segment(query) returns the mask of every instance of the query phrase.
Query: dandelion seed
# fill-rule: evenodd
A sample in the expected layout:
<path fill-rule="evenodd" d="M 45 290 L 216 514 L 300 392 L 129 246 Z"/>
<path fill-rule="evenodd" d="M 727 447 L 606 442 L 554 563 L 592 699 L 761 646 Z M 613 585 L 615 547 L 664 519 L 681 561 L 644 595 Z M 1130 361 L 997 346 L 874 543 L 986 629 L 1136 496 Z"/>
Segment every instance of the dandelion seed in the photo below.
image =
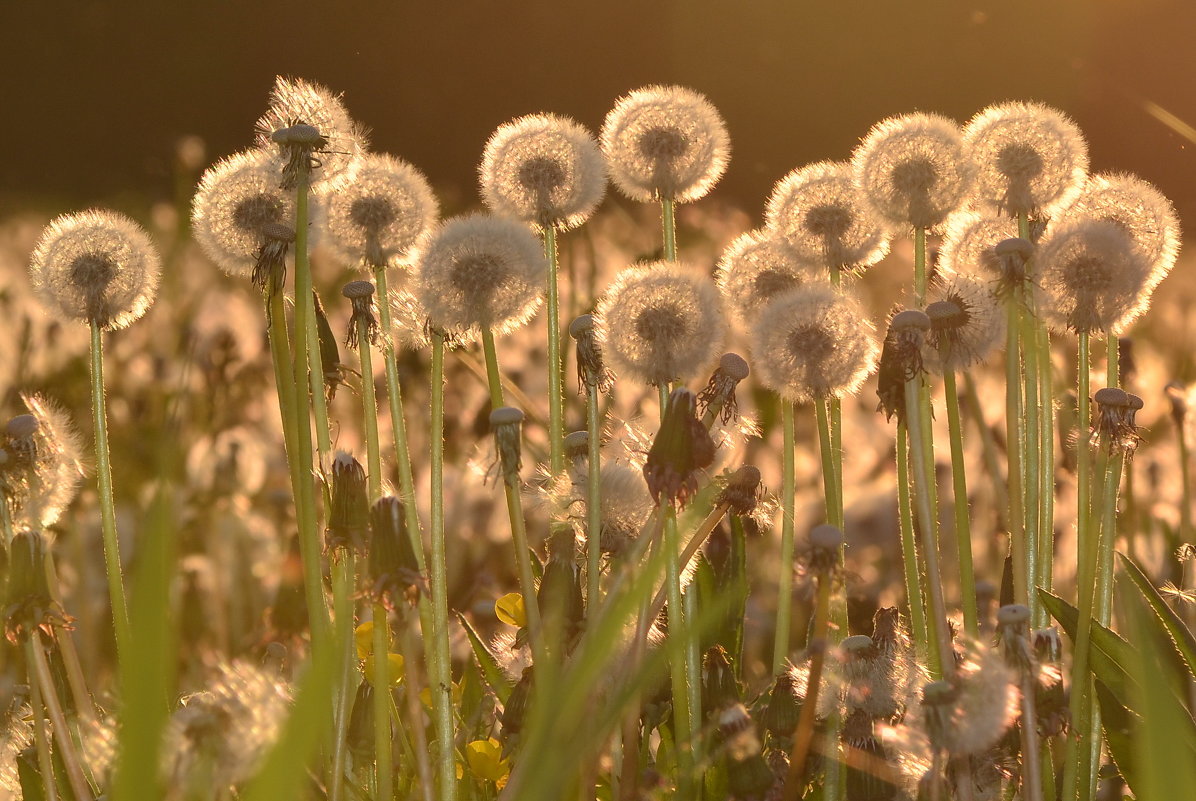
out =
<path fill-rule="evenodd" d="M 664 385 L 673 381 L 685 381 L 708 370 L 721 353 L 726 326 L 717 290 L 710 281 L 697 275 L 688 266 L 656 262 L 648 265 L 626 269 L 618 275 L 597 305 L 598 341 L 615 372 L 649 384 Z"/>
<path fill-rule="evenodd" d="M 937 262 L 938 274 L 947 276 L 957 273 L 966 273 L 982 275 L 994 281 L 1001 281 L 1005 276 L 1001 260 L 995 252 L 996 246 L 1003 241 L 1018 237 L 1017 221 L 1002 217 L 987 216 L 971 211 L 963 211 L 952 215 L 948 220 Z"/>
<path fill-rule="evenodd" d="M 976 181 L 973 192 L 976 199 L 1002 213 L 1015 217 L 1021 214 L 1049 217 L 1072 202 L 1079 193 L 1087 175 L 1088 163 L 1087 145 L 1077 125 L 1061 112 L 1039 103 L 1011 102 L 987 107 L 965 125 L 963 135 L 965 156 L 976 166 Z"/>
<path fill-rule="evenodd" d="M 256 123 L 256 138 L 258 146 L 265 149 L 276 149 L 287 163 L 282 170 L 281 183 L 285 188 L 293 188 L 297 159 L 309 160 L 311 186 L 315 191 L 328 192 L 337 189 L 352 177 L 356 165 L 366 146 L 364 134 L 358 125 L 352 121 L 340 99 L 324 87 L 304 80 L 278 76 L 271 91 L 268 110 Z M 306 131 L 297 132 L 292 130 L 299 126 L 310 127 L 316 136 L 313 140 Z"/>
<path fill-rule="evenodd" d="M 395 266 L 415 244 L 420 236 L 433 225 L 439 215 L 439 205 L 427 180 L 421 172 L 403 160 L 384 154 L 366 154 L 357 161 L 353 177 L 338 190 L 328 194 L 322 205 L 326 235 L 324 242 L 340 262 L 351 265 L 364 265 L 370 268 Z"/>
<path fill-rule="evenodd" d="M 981 362 L 1002 343 L 1005 333 L 1005 318 L 989 282 L 975 275 L 957 273 L 932 287 L 931 297 L 939 298 L 927 306 L 926 313 L 931 321 L 930 343 L 932 347 L 929 362 L 941 372 L 965 370 Z"/>
<path fill-rule="evenodd" d="M 1001 654 L 993 649 L 972 645 L 968 649 L 962 662 L 958 664 L 955 678 L 948 682 L 935 682 L 923 688 L 922 703 L 911 713 L 912 722 L 926 733 L 933 747 L 943 749 L 952 756 L 980 755 L 993 746 L 1013 724 L 1018 712 L 1017 694 L 1013 683 L 1017 677 L 1003 660 Z"/>
<path fill-rule="evenodd" d="M 889 243 L 883 220 L 867 202 L 853 181 L 851 164 L 843 162 L 819 162 L 790 172 L 776 184 L 767 202 L 765 217 L 767 225 L 786 239 L 802 259 L 830 269 L 862 269 L 877 263 L 888 253 Z"/>
<path fill-rule="evenodd" d="M 879 350 L 871 323 L 857 301 L 826 284 L 805 286 L 781 295 L 761 312 L 751 332 L 751 349 L 755 371 L 761 384 L 775 391 L 788 401 L 805 402 L 828 397 L 840 397 L 856 392 L 867 377 L 874 371 Z"/>
<path fill-rule="evenodd" d="M 121 329 L 141 317 L 153 302 L 157 288 L 161 263 L 157 252 L 145 231 L 126 216 L 103 210 L 91 210 L 58 217 L 46 227 L 32 254 L 30 268 L 32 284 L 48 307 L 67 317 L 94 324 L 105 330 Z"/>
<path fill-rule="evenodd" d="M 724 122 L 716 109 L 699 93 L 677 86 L 649 86 L 632 92 L 620 99 L 606 117 L 600 136 L 602 150 L 607 159 L 611 178 L 619 190 L 630 199 L 645 202 L 660 200 L 691 202 L 706 195 L 726 170 L 730 153 L 730 140 Z"/>
<path fill-rule="evenodd" d="M 935 229 L 953 212 L 961 206 L 973 182 L 973 171 L 963 154 L 960 129 L 955 122 L 939 115 L 912 114 L 884 120 L 872 127 L 852 156 L 853 179 L 873 208 L 890 224 L 928 230 Z"/>
<path fill-rule="evenodd" d="M 743 322 L 750 324 L 769 302 L 780 294 L 821 277 L 808 262 L 803 261 L 796 250 L 784 239 L 768 229 L 762 229 L 747 232 L 734 239 L 719 259 L 715 277 L 718 287 L 731 308 Z"/>

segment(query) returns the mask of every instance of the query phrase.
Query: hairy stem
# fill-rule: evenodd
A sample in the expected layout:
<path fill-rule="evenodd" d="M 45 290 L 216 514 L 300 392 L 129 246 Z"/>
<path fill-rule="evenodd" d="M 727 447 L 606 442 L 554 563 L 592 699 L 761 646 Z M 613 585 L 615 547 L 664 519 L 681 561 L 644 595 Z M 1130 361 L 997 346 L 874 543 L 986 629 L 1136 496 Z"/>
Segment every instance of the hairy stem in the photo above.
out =
<path fill-rule="evenodd" d="M 791 605 L 794 547 L 795 477 L 795 447 L 794 410 L 792 402 L 780 398 L 783 432 L 782 461 L 782 488 L 781 492 L 782 518 L 774 644 L 772 663 L 772 675 L 779 675 L 788 657 L 791 620 Z"/>
<path fill-rule="evenodd" d="M 957 385 L 954 371 L 946 370 L 943 374 L 950 443 L 953 489 L 954 523 L 959 567 L 961 602 L 966 633 L 973 638 L 979 638 L 978 616 L 972 550 L 970 516 Z"/>

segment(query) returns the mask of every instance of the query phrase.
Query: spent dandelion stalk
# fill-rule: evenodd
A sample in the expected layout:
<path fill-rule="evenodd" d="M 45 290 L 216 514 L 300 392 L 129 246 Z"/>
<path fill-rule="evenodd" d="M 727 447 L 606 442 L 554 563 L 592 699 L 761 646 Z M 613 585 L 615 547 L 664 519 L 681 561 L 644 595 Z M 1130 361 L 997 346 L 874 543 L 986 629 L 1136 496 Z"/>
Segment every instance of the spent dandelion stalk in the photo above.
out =
<path fill-rule="evenodd" d="M 586 440 L 587 454 L 586 487 L 587 615 L 593 610 L 599 601 L 601 590 L 600 575 L 603 527 L 601 442 L 602 424 L 602 412 L 599 402 L 599 394 L 610 390 L 612 382 L 596 340 L 594 319 L 592 315 L 581 315 L 570 324 L 569 333 L 576 343 L 576 361 L 579 383 L 586 396 L 587 417 Z"/>

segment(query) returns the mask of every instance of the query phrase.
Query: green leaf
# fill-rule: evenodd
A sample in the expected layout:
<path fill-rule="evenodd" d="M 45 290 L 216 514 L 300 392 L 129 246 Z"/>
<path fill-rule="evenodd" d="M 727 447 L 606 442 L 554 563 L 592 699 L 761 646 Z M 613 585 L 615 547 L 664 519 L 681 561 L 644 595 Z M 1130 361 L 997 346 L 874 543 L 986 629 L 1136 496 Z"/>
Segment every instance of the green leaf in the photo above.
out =
<path fill-rule="evenodd" d="M 1172 642 L 1185 664 L 1190 678 L 1196 681 L 1196 638 L 1183 622 L 1179 616 L 1166 602 L 1137 564 L 1127 556 L 1119 553 L 1125 575 L 1137 589 L 1153 613 L 1166 636 Z"/>
<path fill-rule="evenodd" d="M 486 680 L 500 700 L 505 704 L 512 690 L 512 685 L 507 679 L 498 662 L 472 626 L 464 616 L 457 611 L 456 617 L 466 632 L 469 639 L 476 659 Z"/>
<path fill-rule="evenodd" d="M 1133 737 L 1135 729 L 1141 724 L 1140 719 L 1128 710 L 1105 684 L 1098 679 L 1095 683 L 1095 687 L 1100 707 L 1102 724 L 1110 754 L 1121 775 L 1132 789 L 1138 788 L 1140 781 L 1136 769 L 1135 749 Z"/>
<path fill-rule="evenodd" d="M 1134 664 L 1136 656 L 1132 647 L 1117 635 L 1094 621 L 1092 625 L 1089 658 L 1090 671 L 1100 681 L 1123 703 L 1129 703 L 1129 672 L 1125 666 Z M 1077 634 L 1078 610 L 1057 596 L 1040 589 L 1039 596 L 1047 610 L 1058 622 L 1074 644 Z"/>

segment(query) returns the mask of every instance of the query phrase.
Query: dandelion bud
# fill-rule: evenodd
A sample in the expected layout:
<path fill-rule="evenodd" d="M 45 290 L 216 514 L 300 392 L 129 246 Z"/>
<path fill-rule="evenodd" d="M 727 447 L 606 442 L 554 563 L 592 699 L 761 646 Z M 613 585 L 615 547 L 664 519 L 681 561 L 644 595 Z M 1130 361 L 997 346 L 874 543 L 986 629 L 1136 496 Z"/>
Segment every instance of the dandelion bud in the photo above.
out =
<path fill-rule="evenodd" d="M 727 760 L 727 788 L 733 798 L 752 798 L 759 797 L 770 789 L 777 782 L 777 778 L 768 762 L 760 753 L 742 760 L 731 758 Z"/>
<path fill-rule="evenodd" d="M 345 548 L 363 549 L 369 521 L 369 506 L 365 471 L 360 463 L 345 451 L 337 451 L 332 464 L 331 493 L 331 505 L 326 532 L 326 547 L 330 550 Z"/>
<path fill-rule="evenodd" d="M 345 736 L 348 747 L 363 759 L 372 759 L 372 751 L 374 744 L 373 688 L 369 681 L 362 681 L 357 687 Z"/>
<path fill-rule="evenodd" d="M 740 698 L 739 688 L 734 669 L 724 648 L 719 645 L 714 645 L 706 651 L 703 657 L 701 675 L 702 707 L 709 714 L 739 704 Z"/>
<path fill-rule="evenodd" d="M 129 218 L 110 211 L 92 210 L 58 217 L 44 229 L 31 256 L 30 273 L 33 287 L 47 306 L 66 317 L 84 321 L 106 330 L 120 329 L 141 317 L 152 303 L 157 289 L 161 264 L 160 258 L 146 232 Z"/>
<path fill-rule="evenodd" d="M 505 704 L 500 720 L 505 741 L 509 744 L 521 733 L 523 725 L 529 706 L 533 681 L 533 667 L 529 666 L 524 669 L 520 678 L 513 688 Z"/>
<path fill-rule="evenodd" d="M 798 724 L 803 698 L 799 690 L 795 677 L 791 671 L 785 671 L 776 678 L 763 718 L 763 722 L 767 730 L 777 738 L 791 737 Z"/>
<path fill-rule="evenodd" d="M 613 183 L 629 199 L 645 202 L 661 199 L 689 202 L 699 199 L 710 191 L 726 169 L 730 153 L 730 142 L 723 118 L 702 94 L 677 86 L 650 86 L 636 90 L 621 98 L 606 116 L 600 136 L 601 148 L 607 159 Z"/>
<path fill-rule="evenodd" d="M 717 505 L 727 505 L 729 513 L 742 517 L 750 517 L 755 511 L 760 499 L 762 491 L 761 476 L 760 471 L 752 465 L 743 465 L 733 473 L 716 501 Z"/>
<path fill-rule="evenodd" d="M 738 417 L 738 409 L 735 394 L 735 390 L 739 383 L 749 375 L 748 363 L 740 355 L 733 353 L 724 354 L 706 387 L 698 394 L 697 400 L 703 415 L 710 413 L 720 417 L 724 425 Z"/>
<path fill-rule="evenodd" d="M 345 343 L 349 347 L 354 348 L 360 346 L 359 327 L 364 324 L 363 338 L 370 344 L 378 345 L 379 328 L 375 313 L 373 298 L 376 289 L 371 282 L 358 280 L 347 283 L 342 290 L 343 296 L 350 300 L 352 311 Z"/>
<path fill-rule="evenodd" d="M 571 628 L 576 629 L 585 617 L 585 608 L 580 571 L 573 554 L 554 554 L 545 564 L 542 578 L 536 595 L 539 608 L 551 627 L 552 616 L 557 616 Z M 565 529 L 571 545 L 573 538 L 572 532 Z"/>
<path fill-rule="evenodd" d="M 576 360 L 578 376 L 579 391 L 586 387 L 595 387 L 601 393 L 609 393 L 613 384 L 613 376 L 604 363 L 601 349 L 598 344 L 594 316 L 586 313 L 574 319 L 569 327 L 569 333 L 576 343 Z"/>
<path fill-rule="evenodd" d="M 645 481 L 655 503 L 677 504 L 684 506 L 698 490 L 697 476 L 700 471 L 710 466 L 714 457 L 714 444 L 706 428 L 696 417 L 696 401 L 692 392 L 684 388 L 677 388 L 670 394 L 660 428 L 649 452 L 643 471 Z"/>
<path fill-rule="evenodd" d="M 392 602 L 409 591 L 421 589 L 423 582 L 418 566 L 410 533 L 407 529 L 403 503 L 395 496 L 387 496 L 378 500 L 369 510 L 370 539 L 369 544 L 369 573 L 374 597 L 380 600 L 389 597 Z"/>
<path fill-rule="evenodd" d="M 844 536 L 841 530 L 831 524 L 821 524 L 812 528 L 809 534 L 809 554 L 811 570 L 824 576 L 829 575 L 838 563 L 840 552 L 844 543 Z"/>
<path fill-rule="evenodd" d="M 733 240 L 723 253 L 716 268 L 716 282 L 728 305 L 743 322 L 750 325 L 771 300 L 787 291 L 822 277 L 814 269 L 815 265 L 803 260 L 793 246 L 775 231 L 764 229 L 746 232 Z"/>
<path fill-rule="evenodd" d="M 280 185 L 288 190 L 295 187 L 301 173 L 307 174 L 314 190 L 325 191 L 337 188 L 352 177 L 358 159 L 365 149 L 365 138 L 358 126 L 352 121 L 340 99 L 322 86 L 302 80 L 278 76 L 271 91 L 268 110 L 256 123 L 256 138 L 258 146 L 275 148 L 284 162 L 280 177 Z"/>
<path fill-rule="evenodd" d="M 494 434 L 500 469 L 505 481 L 512 486 L 519 485 L 519 472 L 522 466 L 521 457 L 521 429 L 525 414 L 515 407 L 501 407 L 492 411 L 490 415 L 490 425 Z"/>
<path fill-rule="evenodd" d="M 1189 394 L 1183 384 L 1174 381 L 1166 384 L 1165 391 L 1170 404 L 1172 418 L 1178 430 L 1183 430 L 1188 411 L 1188 400 Z"/>
<path fill-rule="evenodd" d="M 960 273 L 951 276 L 943 285 L 934 287 L 932 295 L 943 298 L 927 305 L 926 313 L 931 322 L 930 340 L 933 364 L 944 372 L 965 370 L 983 361 L 985 357 L 999 346 L 1005 334 L 1005 315 L 1001 314 L 997 299 L 987 282 L 977 276 Z"/>
<path fill-rule="evenodd" d="M 353 177 L 338 190 L 327 195 L 323 207 L 326 236 L 324 242 L 341 262 L 350 265 L 363 264 L 372 269 L 393 266 L 414 246 L 419 237 L 433 225 L 439 214 L 438 203 L 426 178 L 421 172 L 403 160 L 385 154 L 366 154 L 357 160 Z"/>
<path fill-rule="evenodd" d="M 881 353 L 877 393 L 880 399 L 877 411 L 883 411 L 888 421 L 896 415 L 900 423 L 906 419 L 905 392 L 905 383 L 918 377 L 924 370 L 923 351 L 926 340 L 932 328 L 932 321 L 926 313 L 916 310 L 905 310 L 896 314 L 891 320 Z"/>
<path fill-rule="evenodd" d="M 36 531 L 22 531 L 13 536 L 8 548 L 8 578 L 5 599 L 5 630 L 7 638 L 16 645 L 36 629 L 41 629 L 49 635 L 54 625 L 65 625 L 70 621 L 53 600 L 47 582 L 44 562 L 46 557 L 45 540 L 41 533 Z"/>

